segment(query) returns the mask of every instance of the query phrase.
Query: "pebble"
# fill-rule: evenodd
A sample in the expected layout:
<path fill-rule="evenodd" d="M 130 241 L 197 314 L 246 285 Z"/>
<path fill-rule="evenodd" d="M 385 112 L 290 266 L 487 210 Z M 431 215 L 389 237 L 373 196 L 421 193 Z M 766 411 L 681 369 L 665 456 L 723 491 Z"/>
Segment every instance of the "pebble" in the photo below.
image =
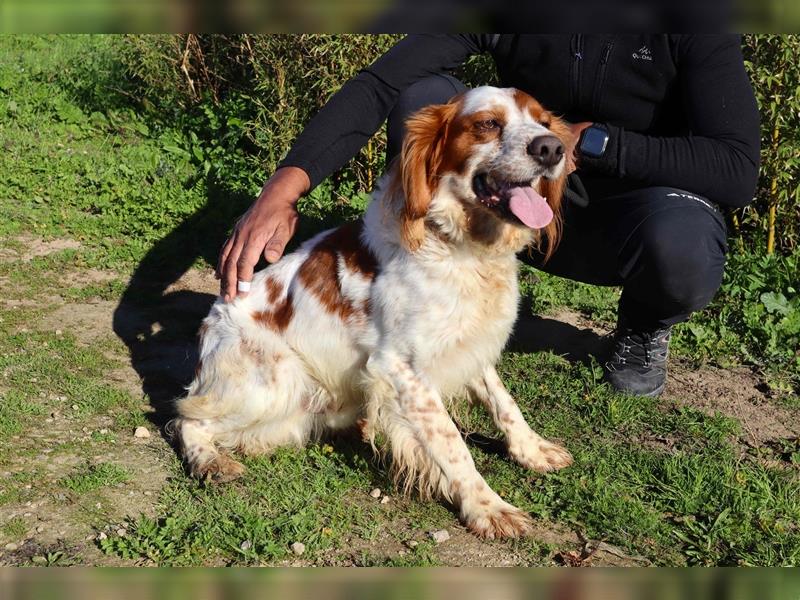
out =
<path fill-rule="evenodd" d="M 80 407 L 76 404 L 74 404 L 71 406 L 72 410 L 73 410 L 77 411 L 79 408 Z"/>
<path fill-rule="evenodd" d="M 96 536 L 96 540 L 101 541 L 107 539 L 107 534 L 103 532 L 101 532 Z"/>
<path fill-rule="evenodd" d="M 376 499 L 380 497 L 381 495 L 381 490 L 378 488 L 374 488 L 369 494 L 371 497 Z"/>
<path fill-rule="evenodd" d="M 146 496 L 151 496 L 152 494 L 152 492 L 150 491 L 145 491 L 142 493 Z"/>
<path fill-rule="evenodd" d="M 18 545 L 14 543 L 9 543 L 4 546 L 6 551 L 12 552 L 17 550 L 18 549 Z"/>
<path fill-rule="evenodd" d="M 55 331 L 55 335 L 57 336 L 61 336 L 62 335 L 62 331 L 60 329 L 56 329 Z"/>
<path fill-rule="evenodd" d="M 249 550 L 252 546 L 252 542 L 250 540 L 246 540 L 241 543 L 240 548 L 244 551 L 245 551 Z"/>
<path fill-rule="evenodd" d="M 105 428 L 99 430 L 99 434 L 104 435 L 108 434 L 109 432 L 109 430 Z"/>
<path fill-rule="evenodd" d="M 293 542 L 290 547 L 293 553 L 298 556 L 302 555 L 305 551 L 306 548 L 304 544 L 300 542 Z"/>
<path fill-rule="evenodd" d="M 151 435 L 149 431 L 146 427 L 140 426 L 135 429 L 134 436 L 136 438 L 145 439 L 150 437 Z"/>
<path fill-rule="evenodd" d="M 450 539 L 450 534 L 446 529 L 442 529 L 431 533 L 430 535 L 433 540 L 436 544 L 440 544 Z"/>
<path fill-rule="evenodd" d="M 44 531 L 44 527 L 42 526 L 37 526 L 36 528 L 36 532 L 38 533 L 42 533 Z"/>
<path fill-rule="evenodd" d="M 418 546 L 418 542 L 414 540 L 409 540 L 406 544 L 408 547 L 412 549 L 417 547 Z"/>
<path fill-rule="evenodd" d="M 390 497 L 385 495 L 381 498 L 380 503 L 380 504 L 384 505 L 389 503 L 390 499 Z"/>
<path fill-rule="evenodd" d="M 116 531 L 116 532 L 120 537 L 124 537 L 126 534 L 127 533 L 125 529 L 123 528 L 121 528 Z"/>

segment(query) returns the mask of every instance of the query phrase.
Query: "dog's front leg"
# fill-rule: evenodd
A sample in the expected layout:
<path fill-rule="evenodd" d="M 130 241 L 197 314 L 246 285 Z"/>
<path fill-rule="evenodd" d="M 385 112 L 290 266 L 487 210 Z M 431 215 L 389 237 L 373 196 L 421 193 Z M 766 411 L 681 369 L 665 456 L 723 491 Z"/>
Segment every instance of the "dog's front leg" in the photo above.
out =
<path fill-rule="evenodd" d="M 484 538 L 516 537 L 529 533 L 532 523 L 529 515 L 506 502 L 491 489 L 477 470 L 468 449 L 457 428 L 447 412 L 437 391 L 431 386 L 403 360 L 397 358 L 386 362 L 383 371 L 388 377 L 397 393 L 399 417 L 405 421 L 413 432 L 417 442 L 434 468 L 440 471 L 443 479 L 437 487 L 459 508 L 461 519 L 471 531 Z M 390 434 L 390 443 L 403 440 L 393 440 Z"/>
<path fill-rule="evenodd" d="M 506 438 L 509 455 L 519 464 L 539 472 L 546 472 L 566 467 L 572 463 L 572 456 L 566 449 L 541 437 L 528 425 L 515 401 L 505 388 L 494 367 L 489 365 L 484 371 L 483 375 L 469 385 L 475 395 L 488 410 L 497 426 Z"/>

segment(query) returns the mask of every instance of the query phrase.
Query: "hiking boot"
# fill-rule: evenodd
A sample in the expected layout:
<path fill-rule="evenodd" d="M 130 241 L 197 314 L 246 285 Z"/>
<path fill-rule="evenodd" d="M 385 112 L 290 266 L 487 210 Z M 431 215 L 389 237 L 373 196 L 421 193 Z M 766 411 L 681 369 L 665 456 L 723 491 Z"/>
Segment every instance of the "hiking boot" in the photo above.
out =
<path fill-rule="evenodd" d="M 610 358 L 605 364 L 605 379 L 618 391 L 634 395 L 653 397 L 659 396 L 664 389 L 666 381 L 668 348 L 671 331 L 671 327 L 647 331 L 636 331 L 625 325 L 621 318 L 613 337 L 613 350 Z"/>

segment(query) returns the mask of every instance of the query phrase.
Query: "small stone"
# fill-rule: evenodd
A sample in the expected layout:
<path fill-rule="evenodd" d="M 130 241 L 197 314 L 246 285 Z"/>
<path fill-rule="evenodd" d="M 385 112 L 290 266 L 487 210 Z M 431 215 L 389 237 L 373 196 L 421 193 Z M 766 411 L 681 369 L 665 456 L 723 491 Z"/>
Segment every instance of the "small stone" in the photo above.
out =
<path fill-rule="evenodd" d="M 380 503 L 382 505 L 384 505 L 389 503 L 390 501 L 390 497 L 385 495 L 381 498 Z"/>
<path fill-rule="evenodd" d="M 55 335 L 57 336 L 61 336 L 62 335 L 62 331 L 60 329 L 56 329 L 55 331 Z"/>
<path fill-rule="evenodd" d="M 298 556 L 302 555 L 305 551 L 306 548 L 304 544 L 300 542 L 293 542 L 290 547 L 293 553 Z"/>
<path fill-rule="evenodd" d="M 150 438 L 151 434 L 147 428 L 143 426 L 140 426 L 135 429 L 134 437 L 142 439 Z"/>
<path fill-rule="evenodd" d="M 96 539 L 97 541 L 101 541 L 107 539 L 107 534 L 103 532 L 101 532 L 96 536 Z"/>
<path fill-rule="evenodd" d="M 72 410 L 77 411 L 79 408 L 80 407 L 76 404 L 73 404 L 71 407 Z"/>
<path fill-rule="evenodd" d="M 18 549 L 18 545 L 14 543 L 9 543 L 4 546 L 6 551 L 13 552 L 17 550 Z"/>
<path fill-rule="evenodd" d="M 369 494 L 372 498 L 376 499 L 380 497 L 381 495 L 381 490 L 378 488 L 374 488 Z"/>
<path fill-rule="evenodd" d="M 411 549 L 413 549 L 417 547 L 418 546 L 418 542 L 414 540 L 410 540 L 405 544 Z"/>
<path fill-rule="evenodd" d="M 121 537 L 124 537 L 126 534 L 127 533 L 125 529 L 123 528 L 119 528 L 121 529 L 117 529 L 116 533 Z"/>
<path fill-rule="evenodd" d="M 105 428 L 99 430 L 99 434 L 104 435 L 108 434 L 109 432 L 109 430 Z"/>
<path fill-rule="evenodd" d="M 47 562 L 47 560 L 44 556 L 38 555 L 33 557 L 32 558 L 31 560 L 33 564 L 38 565 L 45 565 Z"/>
<path fill-rule="evenodd" d="M 250 540 L 246 540 L 242 542 L 240 546 L 241 550 L 245 551 L 249 550 L 252 546 L 252 542 Z"/>
<path fill-rule="evenodd" d="M 446 529 L 442 529 L 431 533 L 430 535 L 433 540 L 436 544 L 440 544 L 450 539 L 450 534 Z"/>
<path fill-rule="evenodd" d="M 146 496 L 152 496 L 152 492 L 150 491 L 145 491 L 142 493 Z"/>
<path fill-rule="evenodd" d="M 44 531 L 44 527 L 42 526 L 37 526 L 36 528 L 36 532 L 38 533 L 42 533 Z"/>

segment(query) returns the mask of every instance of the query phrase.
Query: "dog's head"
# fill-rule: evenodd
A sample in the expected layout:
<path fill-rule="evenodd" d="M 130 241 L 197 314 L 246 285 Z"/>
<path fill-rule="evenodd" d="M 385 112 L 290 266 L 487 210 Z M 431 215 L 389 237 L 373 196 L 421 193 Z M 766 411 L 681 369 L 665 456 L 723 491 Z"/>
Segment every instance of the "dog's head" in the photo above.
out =
<path fill-rule="evenodd" d="M 403 243 L 411 250 L 417 249 L 424 239 L 426 223 L 453 240 L 470 240 L 488 245 L 523 246 L 537 236 L 533 232 L 544 231 L 544 254 L 549 257 L 557 243 L 560 231 L 560 204 L 566 176 L 564 150 L 569 130 L 563 122 L 544 109 L 536 100 L 520 90 L 479 87 L 457 97 L 446 104 L 425 107 L 406 120 L 406 132 L 399 170 L 404 199 L 401 217 Z"/>

